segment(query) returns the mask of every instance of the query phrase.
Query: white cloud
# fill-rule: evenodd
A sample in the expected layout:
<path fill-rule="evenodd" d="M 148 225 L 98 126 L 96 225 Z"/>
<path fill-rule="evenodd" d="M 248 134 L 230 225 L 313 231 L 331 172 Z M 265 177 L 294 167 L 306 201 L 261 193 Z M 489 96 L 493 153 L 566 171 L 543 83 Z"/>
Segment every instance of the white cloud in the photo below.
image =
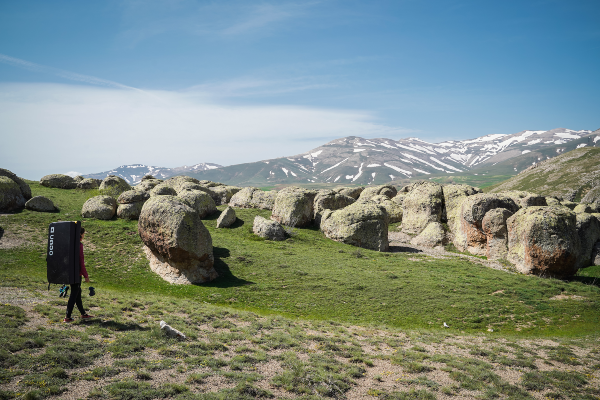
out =
<path fill-rule="evenodd" d="M 75 171 L 71 171 L 64 173 L 64 175 L 69 175 L 67 176 L 75 177 L 80 175 L 84 175 L 82 173 Z"/>
<path fill-rule="evenodd" d="M 0 124 L 3 134 L 0 156 L 3 166 L 26 178 L 37 179 L 43 175 L 68 170 L 75 170 L 87 173 L 103 171 L 124 164 L 140 163 L 170 167 L 206 162 L 229 165 L 291 155 L 305 152 L 324 143 L 323 138 L 335 138 L 353 135 L 365 137 L 387 137 L 405 134 L 407 130 L 378 124 L 374 116 L 364 111 L 313 108 L 294 106 L 237 106 L 225 105 L 188 93 L 160 91 L 142 91 L 59 84 L 31 84 L 0 84 Z"/>

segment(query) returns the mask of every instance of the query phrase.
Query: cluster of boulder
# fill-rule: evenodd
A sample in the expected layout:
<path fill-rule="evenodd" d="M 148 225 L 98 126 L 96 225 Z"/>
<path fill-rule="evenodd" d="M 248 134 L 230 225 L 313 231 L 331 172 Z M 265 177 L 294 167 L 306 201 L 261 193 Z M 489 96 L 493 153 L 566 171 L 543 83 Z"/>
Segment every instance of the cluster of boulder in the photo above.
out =
<path fill-rule="evenodd" d="M 37 196 L 33 197 L 29 185 L 21 178 L 17 176 L 9 170 L 0 168 L 0 212 L 13 212 L 25 208 L 32 211 L 43 212 L 52 212 L 57 209 L 51 200 L 43 196 Z"/>
<path fill-rule="evenodd" d="M 52 188 L 69 189 L 98 189 L 102 181 L 98 179 L 89 178 L 85 178 L 82 176 L 70 177 L 72 176 L 61 174 L 52 174 L 44 176 L 40 180 L 40 185 Z"/>

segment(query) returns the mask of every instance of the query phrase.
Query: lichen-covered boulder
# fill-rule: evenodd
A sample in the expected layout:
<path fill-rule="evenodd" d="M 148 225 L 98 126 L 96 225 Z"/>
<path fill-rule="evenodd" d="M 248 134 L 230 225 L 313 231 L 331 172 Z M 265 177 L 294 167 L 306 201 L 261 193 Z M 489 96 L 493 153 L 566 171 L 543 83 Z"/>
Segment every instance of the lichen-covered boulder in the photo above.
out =
<path fill-rule="evenodd" d="M 506 196 L 502 193 L 498 194 L 484 194 L 482 193 L 469 196 L 462 200 L 460 211 L 455 218 L 454 238 L 453 243 L 459 251 L 467 251 L 473 254 L 485 257 L 487 249 L 487 236 L 482 228 L 482 221 L 486 213 L 493 209 L 500 208 L 504 208 L 513 213 L 518 211 L 519 207 L 511 197 Z"/>
<path fill-rule="evenodd" d="M 582 203 L 589 203 L 587 204 L 596 203 L 600 203 L 600 185 L 598 185 L 589 190 L 581 200 Z"/>
<path fill-rule="evenodd" d="M 216 205 L 212 197 L 207 193 L 203 191 L 197 190 L 184 190 L 179 192 L 177 197 L 179 198 L 197 212 L 201 219 L 217 211 Z"/>
<path fill-rule="evenodd" d="M 504 208 L 495 208 L 487 212 L 482 220 L 482 229 L 486 236 L 486 255 L 488 259 L 506 259 L 508 251 L 508 233 L 506 223 L 507 219 L 513 215 L 514 213 Z"/>
<path fill-rule="evenodd" d="M 117 200 L 117 203 L 122 204 L 127 204 L 139 202 L 144 202 L 150 198 L 149 193 L 138 189 L 129 190 L 124 192 L 120 194 Z"/>
<path fill-rule="evenodd" d="M 548 196 L 545 198 L 547 206 L 560 206 L 561 204 L 561 202 L 556 198 L 552 196 Z"/>
<path fill-rule="evenodd" d="M 217 205 L 228 204 L 232 197 L 234 195 L 242 189 L 241 187 L 232 186 L 224 185 L 214 186 L 208 188 L 208 192 L 211 196 Z"/>
<path fill-rule="evenodd" d="M 388 197 L 384 195 L 378 195 L 370 198 L 368 201 L 378 204 L 382 206 L 386 209 L 390 223 L 402 222 L 403 216 L 403 207 Z M 393 197 L 396 198 L 397 196 Z"/>
<path fill-rule="evenodd" d="M 230 207 L 245 208 L 252 208 L 251 202 L 252 198 L 254 192 L 259 190 L 261 190 L 255 187 L 245 187 L 233 195 L 228 203 Z"/>
<path fill-rule="evenodd" d="M 214 261 L 212 239 L 209 232 L 203 224 L 197 212 L 176 196 L 163 195 L 151 197 L 144 205 L 139 218 L 138 227 L 140 237 L 145 245 L 145 252 L 150 262 L 150 268 L 168 282 L 179 284 L 205 283 L 215 279 L 218 275 L 214 268 Z"/>
<path fill-rule="evenodd" d="M 581 252 L 577 258 L 576 267 L 577 269 L 587 267 L 592 265 L 592 253 L 594 245 L 600 238 L 600 214 L 580 213 L 576 213 L 576 228 L 581 247 Z"/>
<path fill-rule="evenodd" d="M 0 211 L 15 211 L 24 207 L 25 203 L 25 199 L 18 184 L 11 179 L 5 176 L 0 176 Z"/>
<path fill-rule="evenodd" d="M 136 185 L 134 189 L 149 192 L 155 187 L 160 184 L 164 182 L 163 181 L 159 179 L 145 179 L 147 180 L 142 179 L 142 181 L 137 185 Z"/>
<path fill-rule="evenodd" d="M 546 197 L 533 194 L 524 197 L 520 199 L 520 203 L 518 203 L 521 207 L 542 206 L 548 206 L 546 199 Z"/>
<path fill-rule="evenodd" d="M 148 180 L 156 180 L 156 179 L 153 175 L 149 174 L 146 175 L 141 178 L 141 182 Z"/>
<path fill-rule="evenodd" d="M 219 228 L 224 228 L 229 227 L 234 224 L 237 218 L 234 209 L 230 207 L 227 207 L 220 215 L 217 221 L 216 227 Z"/>
<path fill-rule="evenodd" d="M 77 186 L 77 182 L 70 176 L 62 174 L 52 174 L 44 176 L 40 180 L 40 184 L 45 187 L 67 189 L 75 189 Z"/>
<path fill-rule="evenodd" d="M 326 210 L 337 210 L 345 207 L 355 202 L 355 198 L 338 193 L 334 191 L 320 191 L 315 197 L 313 206 L 314 210 L 314 220 L 316 225 L 320 225 L 322 213 Z"/>
<path fill-rule="evenodd" d="M 123 219 L 135 220 L 139 219 L 140 214 L 142 209 L 145 202 L 136 202 L 132 203 L 127 203 L 121 204 L 120 202 L 117 206 L 117 211 L 116 213 L 118 218 Z"/>
<path fill-rule="evenodd" d="M 164 181 L 165 184 L 171 187 L 177 191 L 177 192 L 181 190 L 184 186 L 188 184 L 192 184 L 201 186 L 199 180 L 195 178 L 187 176 L 174 176 Z"/>
<path fill-rule="evenodd" d="M 175 196 L 177 195 L 177 191 L 167 183 L 164 182 L 157 185 L 150 190 L 150 197 L 160 196 L 164 196 L 166 195 L 171 196 Z"/>
<path fill-rule="evenodd" d="M 82 216 L 85 218 L 94 218 L 104 220 L 110 220 L 115 215 L 117 207 L 116 201 L 113 197 L 104 195 L 99 195 L 101 196 L 96 196 L 89 199 L 85 202 L 82 208 Z"/>
<path fill-rule="evenodd" d="M 444 196 L 445 214 L 442 212 L 442 219 L 447 220 L 450 229 L 454 229 L 455 219 L 460 209 L 460 206 L 462 202 L 466 197 L 481 193 L 480 189 L 464 184 L 450 184 L 442 186 L 443 196 Z"/>
<path fill-rule="evenodd" d="M 388 233 L 389 221 L 387 213 L 383 206 L 370 202 L 358 201 L 342 209 L 334 211 L 329 210 L 325 210 L 322 215 L 320 227 L 326 237 L 333 240 L 359 247 L 380 251 L 387 251 L 389 248 Z"/>
<path fill-rule="evenodd" d="M 28 200 L 32 198 L 31 190 L 28 184 L 21 178 L 17 176 L 17 175 L 6 169 L 0 168 L 0 175 L 8 178 L 14 181 L 18 185 L 25 200 Z"/>
<path fill-rule="evenodd" d="M 442 224 L 438 222 L 430 222 L 427 226 L 420 234 L 411 239 L 411 244 L 415 246 L 420 246 L 433 248 L 434 247 L 443 246 L 447 241 L 446 236 L 446 232 Z"/>
<path fill-rule="evenodd" d="M 391 199 L 397 195 L 397 190 L 395 186 L 389 185 L 379 185 L 381 186 L 368 187 L 363 190 L 360 194 L 359 199 L 362 200 L 368 200 L 373 197 L 379 195 L 384 195 Z"/>
<path fill-rule="evenodd" d="M 580 241 L 576 226 L 576 214 L 564 207 L 529 207 L 521 209 L 507 220 L 509 248 L 507 258 L 516 268 L 521 273 L 547 276 L 564 277 L 572 276 L 577 270 L 577 259 L 581 251 Z"/>
<path fill-rule="evenodd" d="M 572 201 L 564 200 L 560 202 L 562 203 L 561 204 L 566 207 L 570 209 L 570 210 L 574 210 L 575 208 L 579 203 L 574 202 Z"/>
<path fill-rule="evenodd" d="M 260 216 L 256 216 L 253 223 L 253 233 L 259 236 L 270 240 L 277 241 L 286 240 L 286 233 L 283 227 L 278 222 L 269 220 L 265 218 Z"/>
<path fill-rule="evenodd" d="M 78 183 L 82 181 L 84 179 L 85 179 L 82 175 L 78 175 L 73 178 L 77 183 Z"/>
<path fill-rule="evenodd" d="M 308 190 L 298 187 L 286 187 L 277 193 L 272 212 L 271 219 L 276 221 L 284 225 L 292 227 L 302 227 L 310 225 L 312 223 L 314 212 L 314 200 L 316 196 L 316 191 Z"/>
<path fill-rule="evenodd" d="M 393 202 L 401 206 L 403 206 L 404 199 L 406 198 L 407 194 L 407 192 L 398 192 L 398 194 L 391 199 Z"/>
<path fill-rule="evenodd" d="M 442 186 L 438 183 L 426 181 L 421 181 L 414 184 L 404 199 L 403 203 L 402 232 L 409 234 L 418 234 L 429 225 L 430 222 L 441 222 L 442 217 L 444 200 Z"/>
<path fill-rule="evenodd" d="M 259 190 L 253 192 L 252 196 L 251 205 L 255 208 L 261 209 L 272 210 L 274 206 L 275 201 L 278 192 L 274 190 L 266 191 Z"/>
<path fill-rule="evenodd" d="M 576 213 L 589 213 L 596 212 L 595 207 L 591 207 L 593 206 L 591 204 L 581 203 L 572 209 Z"/>
<path fill-rule="evenodd" d="M 99 188 L 102 181 L 98 179 L 90 178 L 85 178 L 77 182 L 77 186 L 75 186 L 79 189 L 86 189 L 84 190 L 91 189 L 97 189 Z"/>
<path fill-rule="evenodd" d="M 52 212 L 56 210 L 56 208 L 52 201 L 46 197 L 42 196 L 33 197 L 25 203 L 25 208 L 29 210 L 40 212 Z"/>
<path fill-rule="evenodd" d="M 132 190 L 131 186 L 123 178 L 113 175 L 109 175 L 105 178 L 104 178 L 99 187 L 100 192 L 105 191 L 113 195 L 119 194 L 125 191 Z"/>
<path fill-rule="evenodd" d="M 521 207 L 521 203 L 523 199 L 528 197 L 531 196 L 535 197 L 539 197 L 537 194 L 525 191 L 513 190 L 501 192 L 503 196 L 507 196 L 513 199 L 515 203 Z"/>
<path fill-rule="evenodd" d="M 365 188 L 361 186 L 357 187 L 343 187 L 335 188 L 333 191 L 342 195 L 344 195 L 350 197 L 354 199 L 358 199 Z"/>

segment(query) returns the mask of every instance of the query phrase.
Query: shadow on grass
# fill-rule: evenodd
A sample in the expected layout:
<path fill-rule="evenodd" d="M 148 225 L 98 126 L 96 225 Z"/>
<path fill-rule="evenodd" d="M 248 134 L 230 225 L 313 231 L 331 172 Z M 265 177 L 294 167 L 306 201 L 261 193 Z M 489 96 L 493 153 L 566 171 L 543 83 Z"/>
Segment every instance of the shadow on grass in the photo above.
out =
<path fill-rule="evenodd" d="M 4 230 L 1 226 L 0 228 L 0 240 L 1 240 L 4 234 Z"/>
<path fill-rule="evenodd" d="M 579 282 L 585 284 L 600 287 L 600 278 L 596 277 L 580 276 L 575 276 L 571 278 L 571 281 Z"/>
<path fill-rule="evenodd" d="M 151 329 L 148 327 L 143 327 L 138 324 L 129 322 L 127 323 L 118 322 L 110 320 L 106 321 L 103 321 L 99 319 L 93 319 L 85 322 L 86 325 L 96 325 L 96 326 L 108 329 L 115 331 L 147 331 Z"/>
<path fill-rule="evenodd" d="M 214 266 L 215 269 L 219 275 L 217 279 L 208 283 L 198 284 L 199 286 L 208 287 L 214 287 L 223 288 L 256 284 L 253 282 L 238 278 L 232 273 L 228 265 L 222 258 L 227 258 L 231 255 L 229 249 L 220 247 L 213 247 L 213 253 L 215 257 Z"/>
<path fill-rule="evenodd" d="M 416 248 L 405 246 L 389 246 L 389 252 L 393 252 L 391 253 L 398 252 L 418 253 L 423 253 L 421 252 L 423 251 Z"/>

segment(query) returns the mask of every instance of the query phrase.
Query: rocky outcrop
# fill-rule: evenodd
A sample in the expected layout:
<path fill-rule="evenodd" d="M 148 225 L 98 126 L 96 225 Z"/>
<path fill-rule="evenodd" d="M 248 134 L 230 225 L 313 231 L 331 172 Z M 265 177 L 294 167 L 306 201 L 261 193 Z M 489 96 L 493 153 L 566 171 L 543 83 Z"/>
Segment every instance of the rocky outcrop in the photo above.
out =
<path fill-rule="evenodd" d="M 320 225 L 322 213 L 326 210 L 337 210 L 345 207 L 355 202 L 355 199 L 349 196 L 343 195 L 334 191 L 320 191 L 315 197 L 313 206 L 314 212 L 314 220 L 316 225 L 319 226 Z"/>
<path fill-rule="evenodd" d="M 460 210 L 455 219 L 454 238 L 453 243 L 459 251 L 467 251 L 476 255 L 485 256 L 487 249 L 487 236 L 482 228 L 482 221 L 486 213 L 493 209 L 500 208 L 504 208 L 513 213 L 518 211 L 519 207 L 512 198 L 501 194 L 485 194 L 481 193 L 466 197 L 462 202 Z"/>
<path fill-rule="evenodd" d="M 358 199 L 365 188 L 363 187 L 338 187 L 340 188 L 335 188 L 333 191 L 342 195 L 350 197 L 354 199 Z"/>
<path fill-rule="evenodd" d="M 70 176 L 62 174 L 52 174 L 44 176 L 40 180 L 40 184 L 45 187 L 67 189 L 75 189 L 77 186 L 77 182 Z"/>
<path fill-rule="evenodd" d="M 101 196 L 96 196 L 89 199 L 85 202 L 82 208 L 82 216 L 85 218 L 94 218 L 104 220 L 108 220 L 112 219 L 116 212 L 117 207 L 117 203 L 113 197 L 104 195 L 99 195 Z"/>
<path fill-rule="evenodd" d="M 445 213 L 442 213 L 442 219 L 447 221 L 452 230 L 454 227 L 456 215 L 459 213 L 461 203 L 466 197 L 481 193 L 480 189 L 464 184 L 451 184 L 449 185 L 444 185 L 442 189 L 444 198 L 444 205 Z"/>
<path fill-rule="evenodd" d="M 77 182 L 77 186 L 75 186 L 79 189 L 87 190 L 92 189 L 97 189 L 99 188 L 102 181 L 98 179 L 90 178 L 85 178 Z"/>
<path fill-rule="evenodd" d="M 434 247 L 443 246 L 447 241 L 446 236 L 446 232 L 442 224 L 438 222 L 430 222 L 427 226 L 420 234 L 413 238 L 412 238 L 410 243 L 415 246 L 420 246 L 434 248 Z"/>
<path fill-rule="evenodd" d="M 368 201 L 382 206 L 386 209 L 390 223 L 402 222 L 403 218 L 403 207 L 388 197 L 384 195 L 379 195 L 371 197 Z M 393 197 L 396 198 L 397 196 Z"/>
<path fill-rule="evenodd" d="M 33 197 L 25 203 L 25 208 L 32 211 L 43 212 L 51 212 L 56 211 L 56 208 L 52 201 L 46 197 L 42 196 Z"/>
<path fill-rule="evenodd" d="M 197 212 L 176 196 L 163 195 L 152 197 L 145 203 L 139 218 L 138 229 L 141 238 L 145 245 L 145 252 L 150 262 L 150 268 L 168 282 L 180 284 L 204 283 L 215 279 L 218 275 L 214 268 L 214 261 L 212 239 L 207 229 L 203 224 Z"/>
<path fill-rule="evenodd" d="M 265 218 L 260 216 L 256 216 L 253 223 L 253 232 L 257 235 L 264 238 L 275 241 L 280 241 L 286 239 L 286 234 L 284 229 L 278 222 L 269 220 Z"/>
<path fill-rule="evenodd" d="M 513 215 L 514 213 L 504 208 L 495 208 L 487 212 L 482 220 L 482 229 L 486 236 L 486 255 L 488 259 L 506 259 L 508 251 L 508 232 L 506 223 L 507 219 Z"/>
<path fill-rule="evenodd" d="M 578 235 L 581 248 L 580 254 L 578 256 L 576 262 L 576 269 L 587 267 L 592 265 L 592 254 L 595 243 L 600 240 L 600 214 L 576 213 L 576 230 Z"/>
<path fill-rule="evenodd" d="M 373 197 L 378 195 L 382 195 L 386 196 L 391 199 L 397 195 L 397 190 L 394 186 L 390 185 L 379 185 L 381 186 L 368 187 L 363 190 L 360 194 L 359 199 L 362 200 L 368 200 Z"/>
<path fill-rule="evenodd" d="M 444 199 L 442 186 L 434 182 L 421 181 L 414 184 L 404 199 L 403 203 L 402 232 L 409 234 L 419 234 L 428 226 L 430 222 L 442 222 L 442 218 Z"/>
<path fill-rule="evenodd" d="M 18 184 L 14 181 L 6 176 L 0 176 L 0 211 L 9 212 L 18 210 L 23 208 L 25 204 L 25 199 Z"/>
<path fill-rule="evenodd" d="M 371 202 L 358 201 L 342 209 L 334 211 L 329 210 L 325 210 L 322 216 L 320 227 L 325 236 L 333 240 L 364 248 L 381 251 L 387 251 L 389 247 L 388 236 L 388 231 L 389 221 L 387 213 L 384 207 Z"/>
<path fill-rule="evenodd" d="M 292 227 L 305 227 L 312 223 L 314 212 L 314 200 L 316 196 L 316 191 L 312 191 L 297 187 L 286 187 L 277 193 L 272 212 L 271 219 L 276 221 L 284 225 Z"/>
<path fill-rule="evenodd" d="M 600 203 L 600 185 L 598 185 L 589 190 L 581 200 L 582 203 L 590 203 L 588 204 L 595 203 Z"/>
<path fill-rule="evenodd" d="M 105 192 L 114 195 L 121 194 L 121 193 L 132 189 L 130 185 L 123 178 L 113 175 L 109 175 L 100 183 L 99 189 L 101 192 Z"/>
<path fill-rule="evenodd" d="M 224 228 L 229 227 L 234 224 L 237 219 L 234 209 L 230 207 L 228 207 L 222 212 L 217 220 L 216 228 Z"/>
<path fill-rule="evenodd" d="M 255 208 L 272 210 L 277 195 L 277 191 L 263 191 L 254 187 L 246 187 L 243 188 L 232 196 L 229 202 L 229 206 L 240 208 Z"/>
<path fill-rule="evenodd" d="M 25 200 L 28 200 L 32 198 L 31 190 L 28 184 L 21 178 L 17 176 L 17 175 L 6 169 L 0 168 L 0 175 L 8 178 L 15 182 L 19 187 L 22 194 Z"/>
<path fill-rule="evenodd" d="M 518 271 L 525 274 L 533 274 L 546 276 L 565 277 L 571 276 L 577 271 L 577 260 L 581 250 L 581 246 L 577 228 L 576 214 L 564 207 L 548 206 L 550 207 L 529 207 L 521 209 L 507 220 L 508 237 L 509 245 L 508 260 L 513 263 Z"/>
<path fill-rule="evenodd" d="M 197 190 L 182 190 L 178 192 L 178 198 L 179 198 L 197 212 L 201 219 L 217 211 L 216 205 L 212 197 L 207 193 L 203 191 Z"/>

